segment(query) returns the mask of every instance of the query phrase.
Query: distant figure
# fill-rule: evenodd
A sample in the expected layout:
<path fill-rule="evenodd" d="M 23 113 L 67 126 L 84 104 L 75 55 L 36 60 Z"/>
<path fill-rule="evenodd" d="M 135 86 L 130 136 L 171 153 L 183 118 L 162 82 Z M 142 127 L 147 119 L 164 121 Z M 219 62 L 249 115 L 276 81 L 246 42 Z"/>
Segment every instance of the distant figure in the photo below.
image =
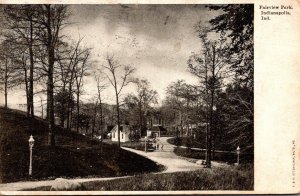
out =
<path fill-rule="evenodd" d="M 163 146 L 164 146 L 162 142 L 161 144 L 161 150 L 163 150 Z"/>
<path fill-rule="evenodd" d="M 153 145 L 155 148 L 156 151 L 157 149 L 157 145 L 156 140 L 157 139 L 153 138 Z"/>

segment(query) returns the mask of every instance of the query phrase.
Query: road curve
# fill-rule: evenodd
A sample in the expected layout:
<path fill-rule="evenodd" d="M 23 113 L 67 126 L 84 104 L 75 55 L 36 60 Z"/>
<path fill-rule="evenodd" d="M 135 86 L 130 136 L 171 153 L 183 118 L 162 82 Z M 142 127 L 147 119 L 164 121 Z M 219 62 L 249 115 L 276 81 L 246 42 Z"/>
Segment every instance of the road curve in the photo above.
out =
<path fill-rule="evenodd" d="M 159 140 L 160 145 L 163 144 L 163 150 L 159 150 L 152 152 L 147 152 L 123 147 L 122 148 L 129 151 L 140 155 L 146 157 L 155 162 L 166 167 L 166 170 L 158 173 L 161 173 L 181 172 L 183 171 L 192 171 L 197 170 L 203 168 L 203 166 L 195 163 L 190 162 L 183 158 L 176 155 L 173 151 L 173 150 L 175 146 L 171 144 L 170 144 L 166 141 L 171 137 L 161 137 Z"/>

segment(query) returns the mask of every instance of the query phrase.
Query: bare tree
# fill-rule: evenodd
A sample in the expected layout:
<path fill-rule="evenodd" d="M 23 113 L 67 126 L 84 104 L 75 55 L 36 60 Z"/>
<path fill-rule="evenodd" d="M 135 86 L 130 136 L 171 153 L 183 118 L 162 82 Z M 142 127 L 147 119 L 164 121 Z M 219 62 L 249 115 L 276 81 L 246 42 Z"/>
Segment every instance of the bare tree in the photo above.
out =
<path fill-rule="evenodd" d="M 114 87 L 116 100 L 117 119 L 118 133 L 118 144 L 120 148 L 120 105 L 119 101 L 120 97 L 120 94 L 125 86 L 132 82 L 129 77 L 134 72 L 134 68 L 130 66 L 125 66 L 121 64 L 116 60 L 115 61 L 114 56 L 111 56 L 107 55 L 107 65 L 102 66 L 106 69 L 107 69 L 110 74 L 106 74 L 107 77 L 112 86 Z M 123 67 L 123 73 L 120 78 L 118 78 L 118 74 L 122 74 L 120 73 Z"/>
<path fill-rule="evenodd" d="M 28 80 L 29 84 L 26 83 L 27 91 L 27 97 L 28 101 L 27 105 L 29 112 L 28 112 L 30 117 L 34 117 L 34 103 L 33 99 L 34 95 L 33 91 L 34 75 L 34 63 L 35 65 L 34 58 L 35 54 L 34 53 L 34 48 L 39 46 L 37 32 L 37 23 L 36 23 L 38 15 L 37 12 L 37 6 L 33 5 L 7 5 L 4 10 L 6 18 L 6 25 L 7 31 L 5 35 L 6 38 L 9 43 L 14 45 L 18 47 L 22 47 L 26 46 L 28 51 L 29 61 L 29 78 L 25 80 Z"/>
<path fill-rule="evenodd" d="M 16 71 L 16 68 L 14 62 L 14 58 L 12 54 L 12 51 L 8 44 L 4 42 L 0 44 L 0 84 L 4 87 L 0 87 L 0 91 L 1 89 L 4 93 L 5 101 L 5 108 L 7 108 L 8 92 L 9 89 L 14 87 L 19 84 L 19 75 Z"/>
<path fill-rule="evenodd" d="M 55 145 L 54 120 L 54 77 L 54 65 L 56 60 L 55 57 L 56 49 L 59 45 L 59 42 L 62 38 L 61 31 L 63 27 L 67 24 L 66 20 L 68 16 L 67 7 L 66 5 L 53 5 L 47 4 L 45 5 L 38 5 L 38 21 L 39 39 L 43 45 L 46 49 L 47 53 L 47 80 L 48 78 L 47 85 L 47 112 L 49 128 L 49 134 L 48 143 L 51 147 Z"/>
<path fill-rule="evenodd" d="M 140 131 L 142 130 L 142 126 L 145 126 L 146 121 L 145 123 L 144 119 L 146 114 L 149 109 L 151 104 L 153 103 L 156 104 L 158 96 L 157 91 L 151 89 L 149 81 L 145 80 L 136 79 L 134 82 L 136 85 L 137 92 L 137 96 L 139 115 L 139 123 Z"/>
<path fill-rule="evenodd" d="M 90 63 L 89 61 L 90 55 L 90 49 L 87 49 L 82 52 L 80 52 L 80 56 L 78 56 L 79 60 L 78 58 L 79 62 L 76 64 L 75 73 L 74 71 L 75 76 L 76 90 L 76 97 L 77 113 L 76 130 L 78 133 L 79 129 L 79 122 L 80 104 L 80 95 L 82 92 L 83 80 L 84 76 L 87 76 Z"/>
<path fill-rule="evenodd" d="M 103 74 L 100 70 L 96 76 L 95 74 L 95 78 L 97 85 L 97 95 L 98 101 L 96 103 L 96 107 L 94 108 L 97 108 L 97 105 L 99 101 L 100 117 L 99 127 L 101 139 L 101 152 L 102 150 L 102 143 L 104 135 L 103 134 L 104 117 L 103 114 L 103 107 L 102 102 L 103 104 L 102 92 L 107 88 L 107 84 L 106 84 L 104 79 L 106 79 L 101 75 Z M 98 109 L 95 109 L 95 113 L 97 112 L 96 110 Z"/>
<path fill-rule="evenodd" d="M 69 53 L 69 55 L 67 58 L 68 60 L 67 67 L 66 71 L 64 75 L 66 75 L 64 81 L 68 83 L 68 88 L 67 111 L 67 130 L 70 130 L 71 126 L 72 108 L 74 107 L 71 107 L 72 103 L 73 89 L 73 84 L 75 80 L 75 74 L 77 65 L 79 62 L 80 57 L 81 53 L 79 50 L 80 44 L 82 40 L 83 39 L 79 39 L 73 48 L 72 46 Z"/>

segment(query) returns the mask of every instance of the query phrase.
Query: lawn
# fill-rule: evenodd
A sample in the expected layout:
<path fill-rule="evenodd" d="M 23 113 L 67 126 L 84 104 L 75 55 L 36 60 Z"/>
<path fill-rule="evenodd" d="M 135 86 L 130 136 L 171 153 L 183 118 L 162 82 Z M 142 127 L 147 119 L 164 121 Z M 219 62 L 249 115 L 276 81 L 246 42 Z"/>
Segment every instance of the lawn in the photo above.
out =
<path fill-rule="evenodd" d="M 244 164 L 246 165 L 234 166 L 229 166 L 224 168 L 220 168 L 204 169 L 196 171 L 190 172 L 183 172 L 159 174 L 147 174 L 139 175 L 132 177 L 122 179 L 118 179 L 106 181 L 98 181 L 86 182 L 82 183 L 82 190 L 86 190 L 95 191 L 99 190 L 104 191 L 153 191 L 159 190 L 163 191 L 188 190 L 253 190 L 254 184 L 254 179 L 253 166 L 250 164 Z M 50 187 L 40 187 L 32 190 L 43 190 L 45 191 L 50 190 Z"/>
<path fill-rule="evenodd" d="M 133 141 L 135 142 L 130 142 L 122 143 L 121 145 L 124 147 L 130 148 L 142 151 L 145 151 L 145 142 L 143 141 Z M 147 152 L 154 151 L 153 145 L 148 142 L 147 145 Z"/>
<path fill-rule="evenodd" d="M 174 137 L 167 140 L 168 143 L 178 146 L 187 146 L 197 148 L 205 148 L 206 146 L 205 140 L 206 142 L 205 136 L 201 135 L 197 136 L 199 137 L 197 141 L 193 139 L 186 137 Z"/>
<path fill-rule="evenodd" d="M 193 139 L 185 137 L 181 137 L 183 138 L 171 138 L 167 140 L 169 143 L 178 146 L 174 149 L 174 153 L 179 156 L 190 158 L 199 159 L 205 159 L 205 147 L 206 149 L 205 142 L 205 138 L 201 138 L 203 142 L 199 142 Z M 215 152 L 212 152 L 212 160 L 217 161 L 232 163 L 235 163 L 237 160 L 237 155 L 235 151 L 230 151 L 224 147 L 224 149 L 220 148 L 217 148 Z M 254 157 L 253 153 L 245 152 L 244 152 L 240 154 L 240 161 L 243 163 L 253 163 Z M 191 147 L 189 148 L 181 148 L 180 146 Z M 197 150 L 190 148 L 201 148 Z M 220 151 L 224 150 L 225 148 L 225 151 L 221 152 Z M 199 150 L 202 149 L 204 150 Z"/>
<path fill-rule="evenodd" d="M 57 177 L 73 178 L 74 177 L 101 177 L 116 176 L 131 175 L 143 173 L 160 171 L 162 167 L 148 159 L 122 149 L 118 149 L 117 145 L 103 144 L 102 149 L 98 141 L 93 141 L 82 135 L 73 132 L 69 132 L 59 127 L 55 127 L 56 137 L 56 147 L 52 148 L 47 145 L 47 123 L 43 120 L 38 118 L 34 119 L 27 118 L 23 112 L 8 109 L 0 108 L 0 183 L 12 182 L 16 181 L 25 180 L 53 179 Z M 34 137 L 35 143 L 33 150 L 33 174 L 30 179 L 28 175 L 29 159 L 29 153 L 28 140 L 31 133 Z"/>
<path fill-rule="evenodd" d="M 206 150 L 196 150 L 185 148 L 175 147 L 174 149 L 174 153 L 179 156 L 196 159 L 205 159 Z M 215 161 L 226 162 L 230 164 L 235 163 L 236 163 L 237 159 L 237 154 L 233 152 L 214 152 L 216 153 L 212 153 L 212 160 Z M 253 163 L 254 158 L 253 155 L 254 154 L 240 154 L 240 162 L 243 163 Z"/>

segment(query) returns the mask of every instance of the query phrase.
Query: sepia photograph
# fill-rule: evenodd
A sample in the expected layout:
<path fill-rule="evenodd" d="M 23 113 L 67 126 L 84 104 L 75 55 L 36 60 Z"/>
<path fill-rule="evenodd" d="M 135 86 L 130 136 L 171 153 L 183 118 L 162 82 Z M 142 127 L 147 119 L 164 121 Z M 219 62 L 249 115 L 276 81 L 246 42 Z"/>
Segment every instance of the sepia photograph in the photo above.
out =
<path fill-rule="evenodd" d="M 254 4 L 36 4 L 0 4 L 0 191 L 66 191 L 175 191 L 232 190 L 254 191 Z"/>

